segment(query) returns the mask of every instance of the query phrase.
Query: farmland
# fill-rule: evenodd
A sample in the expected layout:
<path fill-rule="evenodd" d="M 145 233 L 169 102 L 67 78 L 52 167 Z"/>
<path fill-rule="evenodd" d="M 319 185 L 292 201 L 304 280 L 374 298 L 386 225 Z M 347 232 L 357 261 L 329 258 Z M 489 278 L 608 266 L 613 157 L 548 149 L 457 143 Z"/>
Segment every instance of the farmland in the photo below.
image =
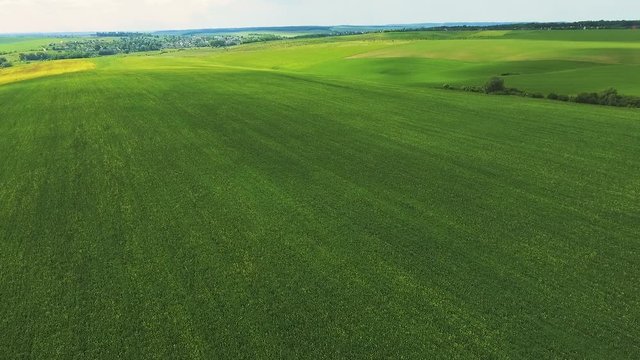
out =
<path fill-rule="evenodd" d="M 640 32 L 629 30 L 588 31 L 397 32 L 252 44 L 226 49 L 206 49 L 17 64 L 0 72 L 0 352 L 11 358 L 191 358 L 601 358 L 634 359 L 640 354 L 640 110 L 441 90 L 443 85 L 482 85 L 489 77 L 503 74 L 507 84 L 524 90 L 570 94 L 614 87 L 624 94 L 640 96 Z M 9 40 L 0 40 L 0 47 L 11 52 Z"/>

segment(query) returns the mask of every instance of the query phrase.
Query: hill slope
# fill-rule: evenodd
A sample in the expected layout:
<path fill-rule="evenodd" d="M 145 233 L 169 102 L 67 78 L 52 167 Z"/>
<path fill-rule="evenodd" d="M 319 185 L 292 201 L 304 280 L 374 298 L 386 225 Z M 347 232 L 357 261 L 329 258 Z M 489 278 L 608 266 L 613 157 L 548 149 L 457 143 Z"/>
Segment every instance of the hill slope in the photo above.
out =
<path fill-rule="evenodd" d="M 19 358 L 281 358 L 432 358 L 634 358 L 638 356 L 639 317 L 640 129 L 637 110 L 610 108 L 449 92 L 306 73 L 302 70 L 249 69 L 250 58 L 222 61 L 223 55 L 189 52 L 179 54 L 99 59 L 96 69 L 0 85 L 0 299 L 0 353 Z M 252 61 L 269 61 L 269 53 Z"/>

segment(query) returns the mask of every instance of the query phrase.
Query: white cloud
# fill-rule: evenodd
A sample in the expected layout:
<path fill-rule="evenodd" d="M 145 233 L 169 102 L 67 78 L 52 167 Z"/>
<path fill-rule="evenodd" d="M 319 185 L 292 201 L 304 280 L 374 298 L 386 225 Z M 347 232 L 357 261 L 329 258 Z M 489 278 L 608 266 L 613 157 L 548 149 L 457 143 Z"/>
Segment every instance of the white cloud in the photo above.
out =
<path fill-rule="evenodd" d="M 274 10 L 274 6 L 262 0 L 239 1 L 235 0 L 0 0 L 0 32 L 88 31 L 105 30 L 142 30 L 172 28 L 227 26 L 233 25 L 235 21 L 252 20 L 252 12 L 263 13 Z"/>

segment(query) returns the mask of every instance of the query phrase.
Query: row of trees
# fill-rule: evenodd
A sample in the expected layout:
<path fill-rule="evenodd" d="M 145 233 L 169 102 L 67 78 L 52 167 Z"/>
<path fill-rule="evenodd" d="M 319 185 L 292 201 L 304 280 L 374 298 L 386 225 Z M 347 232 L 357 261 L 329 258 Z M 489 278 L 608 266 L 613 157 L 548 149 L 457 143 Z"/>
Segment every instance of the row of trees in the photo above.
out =
<path fill-rule="evenodd" d="M 555 93 L 551 93 L 545 97 L 551 100 L 608 106 L 640 108 L 640 97 L 634 96 L 622 95 L 615 89 L 611 88 L 599 93 L 594 92 L 590 93 L 581 93 L 575 96 L 561 95 Z M 466 86 L 459 88 L 454 87 L 450 85 L 444 85 L 444 89 L 459 90 L 483 93 L 495 95 L 512 95 L 535 98 L 545 98 L 544 94 L 524 91 L 514 88 L 508 88 L 505 84 L 504 79 L 499 77 L 493 77 L 486 82 L 484 86 Z"/>
<path fill-rule="evenodd" d="M 164 46 L 164 42 L 160 38 L 148 36 L 138 36 L 134 37 L 125 37 L 114 40 L 105 40 L 91 39 L 76 41 L 69 41 L 49 44 L 47 48 L 48 52 L 56 52 L 59 54 L 49 54 L 49 56 L 54 58 L 62 54 L 63 56 L 88 57 L 118 54 L 119 53 L 126 53 L 161 50 Z"/>
<path fill-rule="evenodd" d="M 134 32 L 97 32 L 96 35 L 98 37 L 124 37 L 139 36 L 143 35 L 142 33 Z"/>
<path fill-rule="evenodd" d="M 578 103 L 582 103 L 591 104 L 624 107 L 633 107 L 640 108 L 640 97 L 624 95 L 620 95 L 616 89 L 612 88 L 599 93 L 581 93 L 576 96 L 569 99 L 569 101 L 574 101 Z M 554 94 L 550 94 L 549 98 L 552 99 Z M 561 100 L 560 96 L 558 94 L 558 100 Z"/>
<path fill-rule="evenodd" d="M 76 41 L 68 41 L 49 44 L 45 51 L 20 54 L 20 60 L 25 61 L 38 61 L 92 57 L 153 51 L 168 49 L 178 49 L 216 47 L 214 48 L 233 46 L 245 43 L 279 40 L 280 36 L 268 34 L 226 35 L 192 36 L 169 35 L 165 36 L 131 34 L 127 36 L 112 40 L 98 39 L 91 39 Z M 121 33 L 99 33 L 103 36 L 112 35 Z"/>
<path fill-rule="evenodd" d="M 92 53 L 80 52 L 37 52 L 33 53 L 21 53 L 19 56 L 20 60 L 25 62 L 34 61 L 61 60 L 66 59 L 77 59 L 93 57 Z"/>

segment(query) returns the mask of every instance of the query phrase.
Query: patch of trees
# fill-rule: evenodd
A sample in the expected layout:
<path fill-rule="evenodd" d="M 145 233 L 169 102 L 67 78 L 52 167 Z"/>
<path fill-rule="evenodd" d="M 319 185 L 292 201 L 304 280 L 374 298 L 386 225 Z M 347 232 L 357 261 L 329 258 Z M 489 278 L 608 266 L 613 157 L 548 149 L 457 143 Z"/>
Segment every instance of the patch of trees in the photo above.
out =
<path fill-rule="evenodd" d="M 445 89 L 454 90 L 458 90 L 470 92 L 482 93 L 494 95 L 511 95 L 535 98 L 544 98 L 544 95 L 540 93 L 535 93 L 523 91 L 515 88 L 510 88 L 506 87 L 504 79 L 500 77 L 492 77 L 482 86 L 468 86 L 456 87 L 446 84 L 444 86 Z"/>
<path fill-rule="evenodd" d="M 165 35 L 188 36 L 200 35 L 225 34 L 229 36 L 238 36 L 239 33 L 249 32 L 258 33 L 279 33 L 283 32 L 287 33 L 310 32 L 330 32 L 333 27 L 325 26 L 285 26 L 283 27 L 257 27 L 235 28 L 215 28 L 201 29 L 179 30 L 166 30 L 154 32 L 153 35 Z"/>
<path fill-rule="evenodd" d="M 546 98 L 550 100 L 588 104 L 622 107 L 629 107 L 640 108 L 640 97 L 636 96 L 620 95 L 616 89 L 611 88 L 598 93 L 581 93 L 575 96 L 561 95 L 554 93 L 547 94 Z M 542 93 L 528 92 L 513 88 L 506 87 L 504 79 L 499 77 L 493 77 L 486 82 L 484 86 L 471 86 L 455 87 L 447 84 L 443 85 L 445 89 L 453 90 L 457 90 L 495 95 L 511 95 L 543 99 L 545 97 Z"/>
<path fill-rule="evenodd" d="M 330 37 L 345 36 L 360 35 L 368 33 L 367 31 L 333 31 L 329 33 L 316 33 L 300 35 L 293 37 L 296 39 L 302 39 L 323 38 Z"/>
<path fill-rule="evenodd" d="M 138 35 L 131 33 L 132 35 L 111 40 L 99 39 L 91 39 L 71 41 L 63 41 L 49 44 L 44 51 L 20 54 L 20 61 L 39 61 L 95 57 L 153 51 L 159 51 L 169 49 L 181 49 L 214 47 L 216 48 L 234 46 L 246 43 L 280 40 L 281 36 L 269 34 L 227 35 L 195 36 L 174 36 Z M 111 36 L 120 33 L 102 33 Z"/>
<path fill-rule="evenodd" d="M 139 36 L 135 37 L 128 37 L 122 38 L 115 42 L 116 47 L 115 48 L 120 50 L 120 52 L 127 53 L 142 52 L 153 51 L 157 51 L 163 49 L 163 43 L 160 38 L 148 36 Z"/>
<path fill-rule="evenodd" d="M 42 52 L 39 52 L 35 53 L 20 53 L 19 57 L 21 61 L 35 61 L 50 60 L 52 59 L 50 55 L 46 53 Z"/>
<path fill-rule="evenodd" d="M 8 59 L 4 57 L 0 57 L 0 68 L 7 68 L 12 66 L 12 65 L 8 60 Z"/>
<path fill-rule="evenodd" d="M 272 34 L 263 34 L 258 33 L 254 34 L 249 34 L 249 35 L 242 38 L 242 43 L 249 43 L 262 42 L 271 41 L 282 40 L 283 38 L 284 37 Z"/>
<path fill-rule="evenodd" d="M 19 57 L 21 61 L 41 61 L 52 60 L 73 59 L 86 58 L 93 57 L 91 53 L 82 52 L 60 53 L 38 52 L 33 53 L 20 53 Z"/>
<path fill-rule="evenodd" d="M 599 93 L 581 93 L 574 97 L 570 98 L 570 100 L 580 103 L 602 105 L 622 107 L 633 107 L 640 108 L 640 97 L 623 95 L 618 94 L 616 89 L 611 88 Z"/>

